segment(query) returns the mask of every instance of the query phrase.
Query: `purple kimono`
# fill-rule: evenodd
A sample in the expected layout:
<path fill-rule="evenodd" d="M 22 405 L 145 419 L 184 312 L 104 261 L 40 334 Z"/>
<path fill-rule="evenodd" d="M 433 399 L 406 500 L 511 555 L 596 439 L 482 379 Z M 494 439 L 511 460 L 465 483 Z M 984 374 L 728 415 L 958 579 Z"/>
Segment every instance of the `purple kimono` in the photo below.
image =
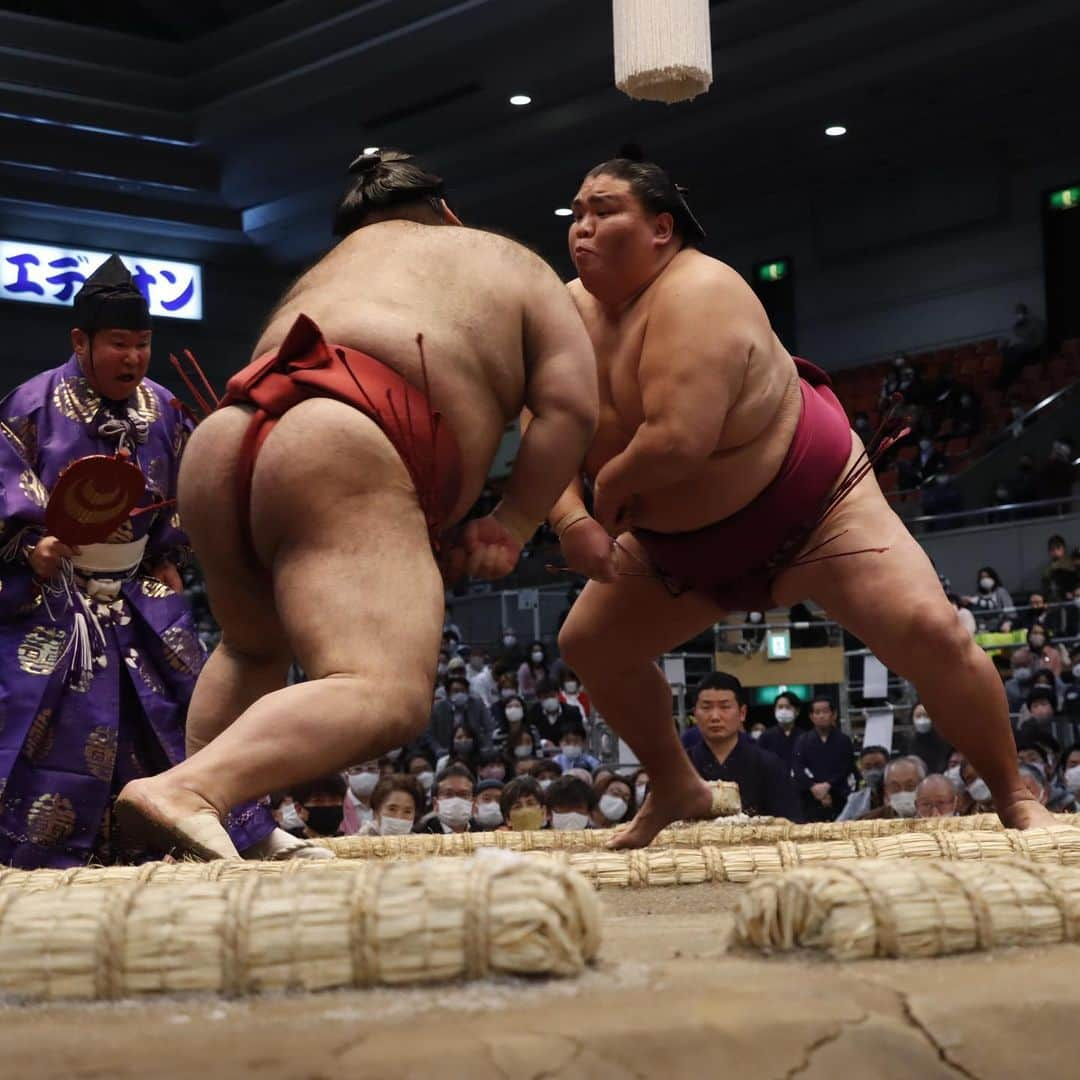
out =
<path fill-rule="evenodd" d="M 205 656 L 185 599 L 147 573 L 160 560 L 182 561 L 188 543 L 174 505 L 131 517 L 109 537 L 107 554 L 127 554 L 134 567 L 101 569 L 99 564 L 125 561 L 106 557 L 76 570 L 72 595 L 37 585 L 27 557 L 44 533 L 44 512 L 50 490 L 65 467 L 80 457 L 128 448 L 147 480 L 141 507 L 175 498 L 179 458 L 191 428 L 166 389 L 146 378 L 124 404 L 105 401 L 92 389 L 74 356 L 66 364 L 30 379 L 0 402 L 0 863 L 28 868 L 73 866 L 118 857 L 111 828 L 113 799 L 128 780 L 159 772 L 183 759 L 186 709 Z M 268 835 L 274 824 L 267 806 L 247 803 L 233 811 L 227 824 L 240 851 Z"/>

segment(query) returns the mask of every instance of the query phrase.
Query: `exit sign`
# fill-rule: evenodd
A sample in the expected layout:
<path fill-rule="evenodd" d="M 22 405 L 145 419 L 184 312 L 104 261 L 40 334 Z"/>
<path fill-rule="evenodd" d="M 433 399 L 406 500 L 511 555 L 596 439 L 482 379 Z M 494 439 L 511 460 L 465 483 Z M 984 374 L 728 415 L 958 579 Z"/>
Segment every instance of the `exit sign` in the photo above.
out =
<path fill-rule="evenodd" d="M 787 277 L 790 271 L 788 260 L 778 260 L 771 262 L 759 264 L 755 267 L 755 276 L 758 281 L 764 283 L 779 281 Z"/>
<path fill-rule="evenodd" d="M 1053 192 L 1049 195 L 1049 200 L 1051 208 L 1057 210 L 1062 210 L 1069 209 L 1080 206 L 1080 187 L 1072 187 Z"/>

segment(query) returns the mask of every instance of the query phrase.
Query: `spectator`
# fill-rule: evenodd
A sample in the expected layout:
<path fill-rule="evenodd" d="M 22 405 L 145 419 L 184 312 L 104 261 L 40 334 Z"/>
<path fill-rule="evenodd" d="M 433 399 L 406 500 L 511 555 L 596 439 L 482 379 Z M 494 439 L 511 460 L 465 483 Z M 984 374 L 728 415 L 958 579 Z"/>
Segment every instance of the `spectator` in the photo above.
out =
<path fill-rule="evenodd" d="M 762 648 L 766 636 L 765 617 L 763 611 L 748 611 L 745 617 L 745 625 L 741 632 L 741 644 L 740 651 L 747 653 L 756 652 Z"/>
<path fill-rule="evenodd" d="M 920 818 L 949 817 L 956 815 L 958 806 L 957 791 L 952 782 L 942 774 L 933 773 L 926 776 L 917 787 L 915 802 L 916 816 Z"/>
<path fill-rule="evenodd" d="M 1077 470 L 1074 463 L 1077 458 L 1074 440 L 1069 435 L 1061 435 L 1053 442 L 1050 454 L 1040 470 L 1038 477 L 1038 497 L 1045 500 L 1054 499 L 1067 500 L 1071 496 L 1073 485 L 1077 477 Z"/>
<path fill-rule="evenodd" d="M 513 772 L 515 777 L 530 775 L 538 763 L 538 759 L 533 756 L 528 758 L 515 758 L 513 764 Z"/>
<path fill-rule="evenodd" d="M 957 437 L 973 437 L 978 434 L 981 428 L 981 410 L 978 400 L 970 389 L 963 388 L 956 400 L 951 412 L 953 423 L 952 434 Z"/>
<path fill-rule="evenodd" d="M 418 748 L 412 748 L 407 752 L 405 765 L 407 774 L 415 778 L 422 790 L 424 807 L 426 807 L 434 784 L 435 774 L 435 763 L 434 758 L 429 751 Z"/>
<path fill-rule="evenodd" d="M 950 745 L 939 735 L 923 702 L 916 702 L 912 710 L 912 721 L 915 733 L 907 743 L 907 754 L 919 757 L 924 763 L 929 773 L 941 773 L 946 767 L 951 750 Z"/>
<path fill-rule="evenodd" d="M 347 788 L 341 773 L 334 772 L 292 788 L 291 797 L 297 815 L 303 823 L 303 829 L 298 834 L 306 838 L 331 837 L 340 834 L 343 820 L 343 803 Z M 284 824 L 286 818 L 282 817 L 284 828 L 291 832 L 298 831 Z"/>
<path fill-rule="evenodd" d="M 439 650 L 437 661 L 437 666 L 436 670 L 437 682 L 443 682 L 449 673 L 449 663 L 450 655 L 445 648 Z"/>
<path fill-rule="evenodd" d="M 1053 736 L 1053 729 L 1056 716 L 1056 702 L 1053 690 L 1044 686 L 1032 687 L 1027 700 L 1028 717 L 1020 723 L 1018 735 L 1036 738 Z"/>
<path fill-rule="evenodd" d="M 791 630 L 791 648 L 812 648 L 827 647 L 829 643 L 828 628 L 824 625 L 826 620 L 812 613 L 806 604 L 800 602 L 789 608 L 789 621 L 792 625 Z"/>
<path fill-rule="evenodd" d="M 855 820 L 883 805 L 883 784 L 885 768 L 889 760 L 889 752 L 884 746 L 870 745 L 861 748 L 858 764 L 860 778 L 860 787 L 850 794 L 837 820 Z"/>
<path fill-rule="evenodd" d="M 445 652 L 450 659 L 457 657 L 461 639 L 461 634 L 459 629 L 454 625 L 444 626 L 442 638 L 441 651 Z"/>
<path fill-rule="evenodd" d="M 859 410 L 854 413 L 852 420 L 852 427 L 864 445 L 869 444 L 874 434 L 868 414 L 863 410 Z"/>
<path fill-rule="evenodd" d="M 592 827 L 591 816 L 597 805 L 597 798 L 590 784 L 576 777 L 564 775 L 552 783 L 545 793 L 552 827 L 557 830 L 579 830 Z"/>
<path fill-rule="evenodd" d="M 380 763 L 376 759 L 362 764 L 349 767 L 346 771 L 346 778 L 348 786 L 344 799 L 342 832 L 346 835 L 353 835 L 359 833 L 362 827 L 370 822 L 373 816 L 372 795 L 381 777 Z"/>
<path fill-rule="evenodd" d="M 559 686 L 552 680 L 544 678 L 537 685 L 537 700 L 530 708 L 527 714 L 527 720 L 541 735 L 541 745 L 545 747 L 559 745 L 564 730 L 569 727 L 584 728 L 584 719 L 578 707 L 561 702 Z"/>
<path fill-rule="evenodd" d="M 511 770 L 510 764 L 499 751 L 492 749 L 485 751 L 481 751 L 476 757 L 476 774 L 478 781 L 495 780 L 501 783 L 505 782 Z"/>
<path fill-rule="evenodd" d="M 975 617 L 959 596 L 950 592 L 947 595 L 949 600 L 957 614 L 957 617 L 963 627 L 974 637 L 977 629 Z"/>
<path fill-rule="evenodd" d="M 1037 626 L 1042 627 L 1048 638 L 1059 632 L 1052 626 L 1054 612 L 1048 606 L 1042 593 L 1032 592 L 1029 597 L 1027 611 L 1023 613 L 1020 624 L 1023 628 L 1030 630 Z"/>
<path fill-rule="evenodd" d="M 435 784 L 435 796 L 433 802 L 434 814 L 416 830 L 423 833 L 460 833 L 478 830 L 474 818 L 475 781 L 470 771 L 464 765 L 452 764 L 440 773 Z"/>
<path fill-rule="evenodd" d="M 845 803 L 854 779 L 854 753 L 850 738 L 836 729 L 836 713 L 830 698 L 819 694 L 811 701 L 811 721 L 814 729 L 803 734 L 793 749 L 792 760 L 792 775 L 802 795 L 806 820 L 834 820 Z"/>
<path fill-rule="evenodd" d="M 1075 737 L 1076 727 L 1080 720 L 1080 656 L 1078 662 L 1073 665 L 1071 682 L 1064 688 L 1062 710 L 1073 727 Z"/>
<path fill-rule="evenodd" d="M 883 413 L 891 406 L 894 395 L 899 394 L 903 402 L 908 405 L 916 405 L 921 404 L 923 396 L 922 382 L 914 368 L 903 354 L 897 354 L 892 363 L 892 368 L 884 378 L 879 398 L 879 407 Z"/>
<path fill-rule="evenodd" d="M 496 658 L 496 664 L 505 671 L 514 673 L 515 677 L 514 690 L 518 691 L 516 675 L 521 665 L 528 659 L 526 651 L 519 644 L 516 632 L 511 627 L 505 627 L 502 632 L 501 643 L 502 647 Z"/>
<path fill-rule="evenodd" d="M 530 647 L 528 656 L 520 665 L 518 671 L 518 691 L 527 700 L 531 700 L 537 696 L 538 692 L 537 684 L 542 680 L 549 679 L 549 668 L 546 648 L 542 642 L 534 641 Z"/>
<path fill-rule="evenodd" d="M 1052 672 L 1055 678 L 1059 677 L 1068 658 L 1062 651 L 1049 643 L 1047 631 L 1042 625 L 1036 624 L 1027 631 L 1026 645 L 1014 651 L 1011 660 L 1013 670 L 1027 668 L 1032 679 L 1045 668 Z"/>
<path fill-rule="evenodd" d="M 802 821 L 798 792 L 784 763 L 775 755 L 757 746 L 742 729 L 745 722 L 747 710 L 745 690 L 736 676 L 716 671 L 702 680 L 697 689 L 693 713 L 696 725 L 701 732 L 702 740 L 690 753 L 690 761 L 706 781 L 728 780 L 738 783 L 743 812 L 753 815 L 771 815 L 795 821 Z"/>
<path fill-rule="evenodd" d="M 789 772 L 794 745 L 803 732 L 799 730 L 798 724 L 802 710 L 802 700 L 791 691 L 783 691 L 776 696 L 773 707 L 776 726 L 767 729 L 760 742 L 762 748 L 773 753 L 782 761 Z"/>
<path fill-rule="evenodd" d="M 536 779 L 542 790 L 546 791 L 550 786 L 552 782 L 561 776 L 563 771 L 560 765 L 552 759 L 535 762 L 530 772 L 531 776 Z"/>
<path fill-rule="evenodd" d="M 494 745 L 520 757 L 535 756 L 539 754 L 542 740 L 539 732 L 534 725 L 525 723 L 526 710 L 524 700 L 515 691 L 514 695 L 496 705 L 502 718 L 494 730 L 493 741 Z M 493 709 L 493 717 L 498 714 Z"/>
<path fill-rule="evenodd" d="M 908 490 L 921 486 L 935 476 L 948 471 L 948 463 L 943 451 L 943 440 L 934 440 L 925 435 L 919 439 L 917 454 L 910 462 L 900 461 L 898 468 L 900 489 Z"/>
<path fill-rule="evenodd" d="M 631 784 L 634 790 L 634 794 L 636 806 L 640 808 L 644 802 L 649 788 L 649 776 L 647 770 L 639 767 L 631 776 Z"/>
<path fill-rule="evenodd" d="M 560 752 L 552 759 L 565 771 L 571 768 L 582 768 L 591 772 L 599 767 L 600 762 L 586 751 L 586 734 L 583 725 L 579 722 L 569 724 L 563 727 L 559 740 Z"/>
<path fill-rule="evenodd" d="M 972 765 L 965 759 L 961 767 L 961 777 L 968 796 L 971 801 L 966 813 L 972 814 L 993 812 L 993 802 L 991 793 L 987 784 L 978 774 Z"/>
<path fill-rule="evenodd" d="M 490 747 L 491 731 L 491 718 L 487 707 L 477 698 L 470 694 L 468 679 L 464 674 L 450 676 L 447 681 L 448 699 L 434 704 L 427 733 L 439 754 L 449 753 L 455 731 L 459 728 L 464 728 L 476 747 L 483 749 Z"/>
<path fill-rule="evenodd" d="M 527 776 L 516 778 L 505 785 L 500 801 L 500 808 L 507 828 L 514 831 L 533 831 L 548 828 L 548 813 L 546 807 L 545 793 L 534 778 Z"/>
<path fill-rule="evenodd" d="M 1020 764 L 1019 771 L 1022 781 L 1031 793 L 1041 804 L 1046 805 L 1048 800 L 1049 790 L 1046 779 L 1041 769 L 1028 764 Z"/>
<path fill-rule="evenodd" d="M 487 779 L 480 781 L 476 788 L 475 811 L 475 821 L 479 831 L 493 831 L 503 824 L 504 820 L 500 804 L 505 785 L 501 779 Z"/>
<path fill-rule="evenodd" d="M 883 779 L 883 805 L 877 809 L 868 811 L 860 820 L 881 819 L 912 818 L 916 816 L 916 790 L 927 775 L 925 763 L 919 758 L 911 755 L 894 758 L 886 764 Z"/>
<path fill-rule="evenodd" d="M 588 719 L 592 714 L 591 701 L 587 693 L 582 687 L 578 676 L 569 667 L 564 667 L 560 674 L 560 687 L 559 700 L 563 704 L 578 708 L 583 718 Z"/>
<path fill-rule="evenodd" d="M 360 830 L 362 835 L 400 835 L 412 832 L 420 816 L 425 800 L 424 792 L 415 778 L 399 774 L 380 780 L 370 797 L 374 818 Z"/>
<path fill-rule="evenodd" d="M 599 764 L 593 769 L 591 779 L 594 789 L 599 797 L 599 784 L 606 783 L 608 778 L 616 775 L 615 770 L 609 766 Z"/>
<path fill-rule="evenodd" d="M 750 725 L 748 732 L 750 738 L 759 743 L 767 728 L 765 722 L 761 720 L 755 720 Z"/>
<path fill-rule="evenodd" d="M 437 763 L 437 771 L 441 771 L 447 764 L 456 763 L 466 766 L 472 774 L 476 776 L 479 756 L 483 751 L 477 748 L 477 742 L 471 729 L 462 724 L 454 728 L 449 754 Z"/>
<path fill-rule="evenodd" d="M 1031 314 L 1026 304 L 1019 301 L 1015 307 L 1012 329 L 1007 337 L 1001 342 L 1004 360 L 998 384 L 1000 389 L 1008 389 L 1025 366 L 1039 362 L 1042 358 L 1046 340 L 1046 329 L 1041 320 Z"/>
<path fill-rule="evenodd" d="M 1048 541 L 1048 551 L 1049 561 L 1042 573 L 1042 587 L 1044 595 L 1054 602 L 1059 602 L 1071 598 L 1080 586 L 1080 574 L 1075 560 L 1068 552 L 1065 539 L 1060 535 L 1052 535 Z"/>
<path fill-rule="evenodd" d="M 490 709 L 500 698 L 498 687 L 487 658 L 485 654 L 479 650 L 472 649 L 468 658 L 466 674 L 469 684 L 471 694 L 482 702 Z"/>
<path fill-rule="evenodd" d="M 633 788 L 628 780 L 610 773 L 607 777 L 594 781 L 594 791 L 598 798 L 598 803 L 591 816 L 593 824 L 596 828 L 610 828 L 633 819 L 637 808 L 635 801 Z"/>
<path fill-rule="evenodd" d="M 1014 606 L 1012 597 L 1002 583 L 997 571 L 987 565 L 979 570 L 977 577 L 978 590 L 976 594 L 965 598 L 965 602 L 973 609 L 979 630 L 997 630 L 1004 615 L 1012 613 Z"/>
<path fill-rule="evenodd" d="M 1073 798 L 1071 812 L 1076 812 L 1080 803 L 1080 747 L 1074 747 L 1069 753 L 1064 762 L 1063 778 L 1066 789 Z"/>

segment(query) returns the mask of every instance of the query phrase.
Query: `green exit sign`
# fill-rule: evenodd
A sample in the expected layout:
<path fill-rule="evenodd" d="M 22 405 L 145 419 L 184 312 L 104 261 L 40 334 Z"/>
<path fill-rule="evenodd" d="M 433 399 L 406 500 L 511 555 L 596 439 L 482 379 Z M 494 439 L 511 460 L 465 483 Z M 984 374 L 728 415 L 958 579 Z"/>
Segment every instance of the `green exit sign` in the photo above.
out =
<path fill-rule="evenodd" d="M 760 264 L 756 267 L 756 276 L 758 281 L 763 283 L 780 281 L 788 276 L 790 270 L 788 260 L 777 260 L 777 261 Z"/>
<path fill-rule="evenodd" d="M 1080 187 L 1071 187 L 1054 192 L 1050 194 L 1049 199 L 1051 208 L 1057 210 L 1071 209 L 1080 205 Z"/>

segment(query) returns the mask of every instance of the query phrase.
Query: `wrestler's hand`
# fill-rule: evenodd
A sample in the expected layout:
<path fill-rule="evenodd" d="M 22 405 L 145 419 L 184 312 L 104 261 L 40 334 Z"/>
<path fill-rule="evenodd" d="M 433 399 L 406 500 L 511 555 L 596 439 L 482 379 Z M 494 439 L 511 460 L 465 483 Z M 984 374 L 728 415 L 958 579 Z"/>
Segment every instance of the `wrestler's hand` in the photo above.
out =
<path fill-rule="evenodd" d="M 599 477 L 594 489 L 593 516 L 610 536 L 617 536 L 631 528 L 638 500 L 635 496 L 621 496 L 604 485 Z"/>
<path fill-rule="evenodd" d="M 54 577 L 59 571 L 63 559 L 81 554 L 81 549 L 76 546 L 69 546 L 55 536 L 45 536 L 37 543 L 30 555 L 29 560 L 32 569 L 36 576 L 43 580 L 48 580 Z"/>
<path fill-rule="evenodd" d="M 175 593 L 182 593 L 184 588 L 182 579 L 175 564 L 167 560 L 164 560 L 151 571 L 151 576 L 167 586 Z"/>
<path fill-rule="evenodd" d="M 604 583 L 613 583 L 616 576 L 615 556 L 616 550 L 612 538 L 601 524 L 593 518 L 585 517 L 564 530 L 560 544 L 568 568 L 593 580 Z"/>
<path fill-rule="evenodd" d="M 487 580 L 495 580 L 511 573 L 517 564 L 523 545 L 493 514 L 469 521 L 463 527 L 460 547 L 465 553 L 464 572 L 472 577 Z"/>

